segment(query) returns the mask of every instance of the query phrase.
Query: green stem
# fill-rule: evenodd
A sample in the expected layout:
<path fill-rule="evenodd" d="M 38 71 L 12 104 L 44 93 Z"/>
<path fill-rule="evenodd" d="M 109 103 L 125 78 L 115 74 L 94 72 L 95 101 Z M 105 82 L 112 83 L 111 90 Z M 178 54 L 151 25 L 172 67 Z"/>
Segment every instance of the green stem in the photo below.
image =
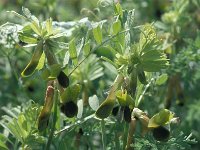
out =
<path fill-rule="evenodd" d="M 17 82 L 18 80 L 18 76 L 14 68 L 15 68 L 12 64 L 11 60 L 9 56 L 7 56 L 8 61 L 13 74 Z"/>
<path fill-rule="evenodd" d="M 123 141 L 123 150 L 125 149 L 127 140 L 128 132 L 128 125 L 125 121 L 124 128 Z"/>
<path fill-rule="evenodd" d="M 102 136 L 102 140 L 103 150 L 106 150 L 106 143 L 105 134 L 106 136 L 105 131 L 105 121 L 103 119 L 101 122 L 101 128 Z"/>
<path fill-rule="evenodd" d="M 57 117 L 57 110 L 58 98 L 58 94 L 57 87 L 55 87 L 54 93 L 55 91 L 54 100 L 54 110 L 53 117 L 53 121 L 50 134 L 48 138 L 48 139 L 45 150 L 49 150 L 50 148 L 51 142 L 52 142 L 55 129 Z"/>
<path fill-rule="evenodd" d="M 144 90 L 141 94 L 138 99 L 135 103 L 135 106 L 138 107 L 141 102 L 143 97 L 144 97 L 144 95 L 154 80 L 154 78 L 151 78 L 150 82 L 146 85 Z"/>

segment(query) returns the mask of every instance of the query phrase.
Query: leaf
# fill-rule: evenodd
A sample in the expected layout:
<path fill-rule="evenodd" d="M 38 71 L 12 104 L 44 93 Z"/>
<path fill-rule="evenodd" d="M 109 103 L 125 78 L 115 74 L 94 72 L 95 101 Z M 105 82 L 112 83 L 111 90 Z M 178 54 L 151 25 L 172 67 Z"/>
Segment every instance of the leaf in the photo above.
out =
<path fill-rule="evenodd" d="M 44 51 L 41 56 L 36 69 L 39 70 L 43 69 L 45 61 L 45 57 L 46 59 Z"/>
<path fill-rule="evenodd" d="M 30 18 L 32 14 L 31 13 L 29 9 L 24 7 L 22 7 L 22 11 L 24 15 L 28 18 Z"/>
<path fill-rule="evenodd" d="M 9 150 L 7 146 L 1 141 L 0 142 L 0 149 L 3 150 Z"/>
<path fill-rule="evenodd" d="M 51 35 L 53 31 L 52 24 L 52 19 L 50 18 L 51 19 L 47 19 L 46 22 L 46 28 L 48 35 Z"/>
<path fill-rule="evenodd" d="M 75 41 L 73 38 L 69 43 L 69 50 L 70 58 L 71 58 L 73 63 L 75 64 L 73 65 L 77 65 L 78 63 L 77 52 L 76 48 Z"/>
<path fill-rule="evenodd" d="M 174 116 L 174 114 L 170 111 L 166 109 L 162 109 L 159 113 L 155 114 L 149 121 L 148 127 L 151 128 L 155 128 L 161 126 L 163 126 L 170 123 L 171 120 Z"/>
<path fill-rule="evenodd" d="M 19 39 L 23 42 L 30 44 L 36 44 L 37 43 L 37 39 L 33 37 L 29 37 L 22 34 L 18 34 Z"/>
<path fill-rule="evenodd" d="M 85 43 L 83 50 L 85 56 L 87 56 L 90 52 L 90 42 L 86 42 L 88 43 Z"/>
<path fill-rule="evenodd" d="M 38 35 L 41 35 L 41 31 L 40 26 L 36 23 L 38 22 L 32 21 L 34 22 L 31 22 L 30 26 L 33 31 Z"/>
<path fill-rule="evenodd" d="M 96 95 L 92 95 L 94 96 L 89 97 L 89 104 L 91 108 L 95 111 L 98 109 L 99 105 L 99 101 L 97 96 Z"/>
<path fill-rule="evenodd" d="M 164 84 L 167 80 L 168 79 L 168 75 L 167 74 L 163 74 L 159 76 L 156 81 L 156 85 L 160 85 Z"/>
<path fill-rule="evenodd" d="M 69 52 L 68 50 L 65 54 L 63 62 L 63 66 L 66 66 L 69 62 L 69 57 L 70 59 Z"/>
<path fill-rule="evenodd" d="M 121 31 L 121 22 L 122 21 L 118 20 L 114 22 L 112 26 L 113 34 L 116 34 Z"/>
<path fill-rule="evenodd" d="M 167 61 L 165 60 L 156 60 L 154 61 L 149 61 L 141 62 L 143 67 L 144 71 L 151 72 L 156 72 L 162 70 L 160 69 L 164 69 L 169 65 Z"/>
<path fill-rule="evenodd" d="M 115 6 L 115 13 L 119 15 L 121 17 L 123 17 L 123 11 L 121 6 L 120 3 L 117 3 Z"/>
<path fill-rule="evenodd" d="M 98 25 L 94 28 L 93 28 L 92 32 L 93 30 L 93 35 L 97 43 L 100 44 L 102 43 L 102 30 L 100 26 L 101 25 Z"/>
<path fill-rule="evenodd" d="M 43 40 L 41 40 L 37 45 L 34 52 L 30 62 L 29 63 L 26 67 L 21 74 L 23 78 L 24 77 L 27 77 L 32 75 L 37 67 L 41 56 L 43 52 Z"/>
<path fill-rule="evenodd" d="M 102 56 L 101 55 L 101 59 L 102 59 L 112 65 L 117 69 L 118 67 L 117 66 L 113 61 L 106 57 Z"/>

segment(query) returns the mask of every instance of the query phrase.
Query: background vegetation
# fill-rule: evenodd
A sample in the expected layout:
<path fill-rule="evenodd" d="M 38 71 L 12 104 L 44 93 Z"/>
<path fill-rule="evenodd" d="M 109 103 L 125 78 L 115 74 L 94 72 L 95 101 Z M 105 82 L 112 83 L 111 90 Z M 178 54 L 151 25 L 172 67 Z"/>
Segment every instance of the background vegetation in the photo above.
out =
<path fill-rule="evenodd" d="M 127 149 L 127 140 L 131 132 L 130 130 L 136 117 L 137 127 L 132 136 L 131 142 L 136 150 L 149 149 L 168 149 L 172 150 L 183 149 L 187 150 L 191 149 L 198 150 L 200 146 L 200 95 L 199 91 L 200 71 L 200 34 L 199 30 L 200 22 L 200 0 L 126 0 L 119 1 L 105 0 L 0 0 L 0 7 L 0 117 L 0 149 L 100 149 Z M 135 106 L 142 111 L 142 117 L 150 119 L 164 108 L 168 109 L 175 114 L 174 118 L 179 117 L 180 122 L 173 124 L 169 118 L 163 123 L 170 126 L 170 137 L 164 141 L 156 139 L 151 131 L 144 135 L 140 135 L 144 126 L 137 111 L 132 113 L 133 117 L 131 123 L 129 113 Z M 49 58 L 41 60 L 40 64 L 32 75 L 28 77 L 22 77 L 27 75 L 26 67 L 41 39 L 45 40 L 44 45 L 54 54 L 56 63 Z M 107 117 L 102 117 L 102 112 L 98 112 L 99 105 L 113 93 L 111 89 L 115 84 L 115 77 L 122 74 L 132 88 L 122 85 L 117 88 L 121 93 L 115 93 L 117 100 L 111 108 L 113 113 Z M 155 57 L 148 55 L 147 64 L 140 62 L 130 61 L 137 58 L 143 61 L 135 53 L 145 54 L 145 40 L 149 43 L 147 49 L 160 51 L 153 53 Z M 65 103 L 69 102 L 69 99 L 76 102 L 78 111 L 70 118 L 71 112 L 65 111 Z M 74 89 L 63 96 L 60 88 L 63 84 L 59 82 L 58 76 L 61 71 L 66 75 L 63 90 Z M 35 20 L 39 20 L 42 34 L 37 34 L 28 27 Z M 55 90 L 52 103 L 47 105 L 48 93 L 52 86 Z M 142 72 L 137 71 L 136 80 L 132 80 L 134 70 L 142 63 Z M 133 103 L 124 98 L 123 92 L 127 92 L 132 98 Z M 46 120 L 41 117 L 45 109 L 49 114 L 45 116 Z M 48 29 L 46 24 L 51 25 L 51 21 L 52 17 L 52 31 Z M 59 83 L 50 82 L 57 78 Z M 57 27 L 61 33 L 54 32 Z M 19 14 L 23 15 L 27 19 L 22 19 Z M 50 76 L 45 75 L 48 69 Z M 139 44 L 144 47 L 141 51 Z M 165 115 L 160 118 L 167 119 Z M 67 110 L 74 106 L 73 103 Z M 31 19 L 33 15 L 37 17 Z M 128 116 L 126 111 L 128 106 Z M 136 83 L 129 82 L 136 81 Z"/>

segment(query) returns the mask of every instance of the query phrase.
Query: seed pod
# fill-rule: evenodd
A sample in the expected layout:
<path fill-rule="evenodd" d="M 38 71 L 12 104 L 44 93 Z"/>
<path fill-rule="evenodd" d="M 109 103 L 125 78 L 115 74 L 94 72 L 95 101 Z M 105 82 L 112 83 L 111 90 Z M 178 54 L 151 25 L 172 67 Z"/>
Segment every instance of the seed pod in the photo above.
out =
<path fill-rule="evenodd" d="M 144 136 L 149 130 L 148 126 L 149 120 L 148 116 L 147 115 L 143 115 L 139 117 L 139 119 L 142 125 L 142 130 L 141 135 Z"/>
<path fill-rule="evenodd" d="M 61 106 L 61 110 L 68 118 L 72 118 L 77 115 L 78 111 L 78 107 L 76 103 L 73 101 L 69 101 L 67 102 Z"/>
<path fill-rule="evenodd" d="M 51 110 L 53 106 L 53 104 L 54 90 L 52 86 L 48 86 L 46 92 L 45 103 L 43 108 L 39 115 L 38 120 L 38 130 L 41 131 L 45 130 L 47 128 L 48 124 L 51 111 Z"/>
<path fill-rule="evenodd" d="M 96 116 L 97 117 L 101 119 L 107 118 L 111 113 L 115 103 L 115 101 L 110 99 L 106 99 L 99 107 L 96 112 L 95 114 Z"/>
<path fill-rule="evenodd" d="M 130 76 L 130 82 L 128 90 L 128 94 L 130 94 L 133 98 L 134 96 L 136 91 L 137 85 L 137 73 L 135 68 L 134 68 L 131 73 Z"/>
<path fill-rule="evenodd" d="M 30 62 L 29 63 L 26 67 L 21 74 L 23 77 L 27 77 L 33 74 L 35 70 L 36 69 L 39 62 L 41 56 L 43 52 L 43 40 L 40 40 L 40 41 L 37 45 L 34 52 Z"/>
<path fill-rule="evenodd" d="M 141 65 L 137 65 L 137 75 L 139 80 L 142 84 L 146 85 L 147 83 L 146 77 L 143 69 Z"/>
<path fill-rule="evenodd" d="M 167 141 L 170 135 L 170 131 L 165 127 L 161 126 L 158 127 L 153 129 L 153 137 L 158 141 Z"/>
<path fill-rule="evenodd" d="M 69 79 L 67 75 L 62 71 L 61 71 L 57 77 L 58 82 L 63 88 L 67 88 L 69 85 Z"/>
<path fill-rule="evenodd" d="M 41 112 L 38 119 L 38 129 L 40 132 L 46 129 L 48 126 L 50 114 L 42 112 Z"/>
<path fill-rule="evenodd" d="M 136 127 L 136 122 L 137 124 L 136 120 L 137 122 L 136 118 L 132 118 L 130 123 L 129 126 L 128 136 L 127 137 L 126 150 L 131 150 L 134 148 L 131 146 L 134 142 L 134 138 L 133 140 Z"/>
<path fill-rule="evenodd" d="M 124 120 L 128 123 L 132 122 L 131 121 L 131 111 L 132 113 L 131 109 L 127 106 L 125 106 L 124 111 Z"/>

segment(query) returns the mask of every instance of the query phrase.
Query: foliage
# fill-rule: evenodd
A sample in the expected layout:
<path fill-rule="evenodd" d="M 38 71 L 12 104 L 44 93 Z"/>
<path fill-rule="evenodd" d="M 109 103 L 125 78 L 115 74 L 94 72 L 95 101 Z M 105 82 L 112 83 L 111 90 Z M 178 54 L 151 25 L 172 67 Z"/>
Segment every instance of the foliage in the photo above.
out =
<path fill-rule="evenodd" d="M 16 0 L 15 4 L 4 1 L 0 2 L 6 8 L 1 12 L 0 41 L 0 80 L 2 84 L 0 88 L 0 102 L 1 106 L 0 131 L 0 149 L 62 149 L 134 149 L 138 150 L 147 149 L 188 149 L 198 149 L 200 137 L 198 134 L 200 130 L 198 126 L 199 122 L 198 116 L 199 112 L 199 87 L 200 71 L 198 67 L 200 63 L 199 51 L 200 33 L 198 27 L 200 23 L 199 18 L 200 5 L 198 0 L 177 0 L 171 1 L 167 0 L 121 1 L 104 0 L 94 1 L 77 0 L 63 1 L 48 0 L 34 1 Z M 11 10 L 5 15 L 6 10 Z"/>

